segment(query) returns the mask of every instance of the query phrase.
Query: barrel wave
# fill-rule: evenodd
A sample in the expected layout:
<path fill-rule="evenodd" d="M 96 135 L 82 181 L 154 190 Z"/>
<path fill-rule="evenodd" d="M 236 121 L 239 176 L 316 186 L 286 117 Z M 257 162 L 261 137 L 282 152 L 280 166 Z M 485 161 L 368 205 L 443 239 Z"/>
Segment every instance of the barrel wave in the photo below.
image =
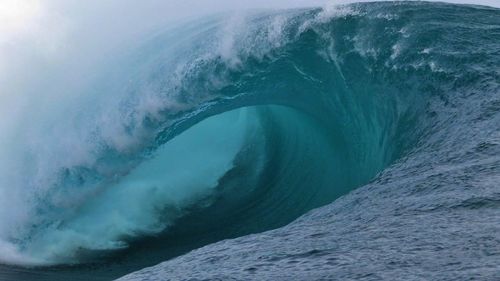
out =
<path fill-rule="evenodd" d="M 213 260 L 213 268 L 206 265 L 222 246 L 255 241 L 257 247 L 272 248 L 259 238 L 280 234 L 279 243 L 300 243 L 301 236 L 291 229 L 322 239 L 315 221 L 331 220 L 337 239 L 348 235 L 343 229 L 369 230 L 378 222 L 393 219 L 393 224 L 381 224 L 404 230 L 406 221 L 394 222 L 394 213 L 406 218 L 441 213 L 442 240 L 458 223 L 453 219 L 481 217 L 484 242 L 497 251 L 500 243 L 491 230 L 500 226 L 486 224 L 498 217 L 498 191 L 490 184 L 498 177 L 500 65 L 500 11 L 494 8 L 437 3 L 383 2 L 319 8 L 251 12 L 237 15 L 219 15 L 160 30 L 127 47 L 95 68 L 92 82 L 76 90 L 83 93 L 52 108 L 50 113 L 34 113 L 35 121 L 6 140 L 9 150 L 2 151 L 3 159 L 0 182 L 0 242 L 1 277 L 35 279 L 41 271 L 48 280 L 112 279 L 224 239 L 243 237 L 215 244 L 181 257 L 192 262 L 175 259 L 163 265 L 168 278 L 220 278 L 229 277 L 260 280 L 282 278 L 301 262 L 284 265 L 274 258 L 276 271 L 261 270 L 257 262 L 247 271 L 232 268 L 245 263 L 243 252 L 228 254 L 235 263 Z M 362 244 L 374 250 L 382 238 L 395 256 L 399 255 L 389 233 L 374 238 L 357 234 L 353 249 Z M 404 244 L 426 247 L 418 227 Z M 301 258 L 321 260 L 322 248 L 309 252 Z M 475 257 L 488 266 L 498 251 Z M 331 250 L 341 246 L 337 240 L 320 244 Z M 328 272 L 316 269 L 315 279 L 326 278 Z M 498 273 L 498 268 L 490 267 L 483 277 Z M 335 275 L 354 279 L 347 269 Z M 465 246 L 462 251 L 472 257 L 476 251 Z M 221 265 L 229 275 L 213 272 Z M 327 205 L 289 224 L 312 209 Z M 129 280 L 143 280 L 140 272 Z M 296 233 L 286 239 L 281 232 Z M 447 244 L 433 245 L 446 251 Z M 249 250 L 250 262 L 257 253 Z M 6 210 L 17 210 L 14 218 Z M 334 267 L 340 271 L 347 262 Z"/>

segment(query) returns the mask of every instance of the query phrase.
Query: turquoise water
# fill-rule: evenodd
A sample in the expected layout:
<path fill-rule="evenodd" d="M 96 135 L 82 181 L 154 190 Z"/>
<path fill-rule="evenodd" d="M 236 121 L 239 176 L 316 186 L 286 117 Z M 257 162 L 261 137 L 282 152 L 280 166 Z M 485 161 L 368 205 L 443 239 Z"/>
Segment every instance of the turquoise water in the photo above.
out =
<path fill-rule="evenodd" d="M 494 229 L 498 229 L 498 193 L 492 185 L 498 172 L 498 95 L 500 87 L 500 11 L 493 8 L 421 2 L 408 2 L 355 4 L 328 9 L 302 9 L 251 13 L 242 19 L 220 15 L 155 33 L 96 70 L 96 78 L 85 97 L 57 110 L 34 131 L 41 136 L 36 146 L 22 146 L 18 164 L 25 169 L 2 179 L 2 186 L 20 185 L 29 195 L 16 207 L 30 215 L 0 237 L 14 254 L 4 254 L 0 280 L 110 280 L 215 242 L 273 229 L 279 230 L 215 244 L 173 260 L 149 274 L 165 274 L 174 280 L 190 277 L 199 278 L 273 279 L 294 273 L 307 280 L 306 265 L 316 266 L 314 279 L 332 278 L 331 271 L 346 278 L 363 278 L 348 274 L 357 258 L 327 266 L 325 255 L 345 256 L 345 252 L 370 254 L 373 266 L 362 266 L 389 278 L 392 266 L 377 256 L 390 250 L 392 256 L 424 256 L 418 249 L 446 251 L 451 271 L 460 272 L 469 258 L 457 263 L 454 256 L 474 257 L 486 267 L 499 252 L 481 253 L 475 246 L 456 248 L 442 242 L 455 229 L 472 237 L 479 235 L 455 220 L 474 221 L 481 216 L 482 237 L 490 243 L 488 249 L 499 249 Z M 298 246 L 306 255 L 287 265 L 263 257 L 274 269 L 268 270 L 256 261 L 258 255 L 269 257 L 270 248 L 290 256 Z M 336 252 L 343 229 L 352 231 L 357 239 Z M 500 271 L 490 266 L 475 275 L 442 275 L 446 278 L 469 276 L 490 278 Z M 417 218 L 426 207 L 430 218 L 422 219 L 418 227 L 401 218 L 394 222 L 394 212 L 405 218 Z M 435 226 L 438 217 L 442 233 L 428 241 L 419 236 Z M 470 201 L 483 212 L 455 212 L 453 207 Z M 432 257 L 419 262 L 409 262 L 409 268 L 433 264 Z M 409 239 L 402 241 L 382 231 L 390 228 Z M 477 241 L 457 235 L 456 240 L 465 245 Z M 289 225 L 283 227 L 314 208 L 327 205 Z M 236 270 L 247 260 L 254 270 Z M 317 222 L 330 227 L 319 235 Z M 319 245 L 304 238 L 318 236 Z M 385 243 L 369 243 L 383 237 Z M 224 262 L 214 258 L 218 250 Z M 359 265 L 370 262 L 359 257 Z M 457 171 L 445 176 L 439 172 Z M 287 238 L 284 232 L 295 233 Z"/>

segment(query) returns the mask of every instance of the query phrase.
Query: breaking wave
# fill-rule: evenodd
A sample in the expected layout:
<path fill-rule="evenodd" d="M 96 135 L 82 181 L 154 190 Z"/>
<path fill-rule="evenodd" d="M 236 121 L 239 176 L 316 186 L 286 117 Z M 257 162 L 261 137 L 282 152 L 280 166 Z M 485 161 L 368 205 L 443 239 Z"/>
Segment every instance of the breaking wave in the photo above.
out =
<path fill-rule="evenodd" d="M 69 265 L 61 271 L 83 270 L 79 264 L 122 262 L 110 274 L 115 277 L 212 242 L 284 226 L 311 209 L 328 204 L 350 191 L 367 183 L 391 164 L 411 156 L 432 159 L 436 154 L 427 148 L 460 139 L 462 129 L 475 122 L 498 120 L 498 101 L 500 53 L 500 31 L 499 12 L 495 9 L 434 3 L 369 3 L 318 9 L 302 9 L 252 13 L 236 16 L 215 16 L 158 32 L 95 68 L 95 78 L 91 84 L 76 90 L 86 94 L 55 103 L 49 112 L 33 112 L 33 121 L 7 137 L 2 149 L 0 177 L 0 260 L 7 264 L 30 266 Z M 458 113 L 465 106 L 476 108 L 476 113 Z"/>

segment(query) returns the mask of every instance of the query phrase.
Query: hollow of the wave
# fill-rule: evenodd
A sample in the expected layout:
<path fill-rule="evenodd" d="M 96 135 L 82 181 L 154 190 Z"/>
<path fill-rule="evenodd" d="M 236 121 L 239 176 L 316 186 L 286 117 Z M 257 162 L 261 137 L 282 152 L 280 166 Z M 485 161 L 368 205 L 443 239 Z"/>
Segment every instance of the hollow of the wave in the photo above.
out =
<path fill-rule="evenodd" d="M 41 252 L 45 243 L 57 242 L 57 252 L 67 251 L 68 257 L 61 255 L 61 261 L 70 257 L 78 260 L 81 264 L 40 269 L 49 280 L 63 280 L 70 276 L 86 279 L 90 275 L 94 280 L 115 278 L 134 270 L 158 263 L 204 245 L 225 239 L 264 231 L 285 225 L 309 210 L 326 204 L 369 180 L 380 169 L 385 160 L 365 161 L 375 154 L 388 155 L 383 151 L 369 151 L 370 155 L 357 154 L 364 159 L 353 159 L 353 151 L 360 148 L 359 143 L 345 141 L 337 131 L 324 127 L 326 123 L 311 115 L 296 109 L 279 105 L 265 105 L 239 108 L 207 118 L 186 130 L 160 147 L 153 156 L 83 207 L 76 216 L 56 232 L 50 232 L 38 243 Z M 366 134 L 365 140 L 380 148 L 376 134 Z M 25 275 L 18 272 L 26 280 L 39 279 L 35 269 Z M 359 168 L 369 163 L 374 167 Z"/>
<path fill-rule="evenodd" d="M 137 256 L 151 256 L 151 252 L 157 252 L 160 260 L 165 258 L 165 253 L 171 254 L 171 248 L 189 249 L 222 239 L 260 232 L 285 225 L 308 210 L 326 204 L 355 187 L 361 179 L 346 169 L 348 156 L 336 140 L 313 117 L 289 107 L 270 105 L 239 108 L 206 119 L 188 129 L 159 148 L 152 159 L 143 163 L 117 184 L 89 204 L 79 219 L 73 221 L 75 228 L 93 238 L 86 250 L 79 253 L 80 258 L 95 258 L 99 248 L 105 257 L 109 252 L 105 250 L 120 248 L 121 244 L 109 244 L 110 237 L 131 243 L 131 247 L 125 250 L 128 255 L 143 251 L 148 252 Z M 118 235 L 124 232 L 132 232 L 131 240 Z M 143 233 L 137 241 L 137 232 Z M 92 219 L 100 224 L 91 224 Z"/>

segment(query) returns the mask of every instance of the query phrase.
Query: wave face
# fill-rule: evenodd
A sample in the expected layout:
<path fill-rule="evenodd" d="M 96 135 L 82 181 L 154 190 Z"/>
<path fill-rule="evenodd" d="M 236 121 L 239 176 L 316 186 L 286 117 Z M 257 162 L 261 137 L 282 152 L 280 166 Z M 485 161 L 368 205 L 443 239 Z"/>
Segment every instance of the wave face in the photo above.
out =
<path fill-rule="evenodd" d="M 498 220 L 499 194 L 495 184 L 500 167 L 499 103 L 500 83 L 500 14 L 499 9 L 423 2 L 355 4 L 318 9 L 299 9 L 207 18 L 158 33 L 96 69 L 95 82 L 79 91 L 87 93 L 42 116 L 6 142 L 3 160 L 0 173 L 0 261 L 10 265 L 0 270 L 0 278 L 40 279 L 40 271 L 49 280 L 109 279 L 162 261 L 210 243 L 272 229 L 277 230 L 214 244 L 124 279 L 141 280 L 146 277 L 179 279 L 194 278 L 276 279 L 297 277 L 318 279 L 335 276 L 344 279 L 372 276 L 384 279 L 425 270 L 422 276 L 431 278 L 492 277 L 498 273 Z M 310 210 L 324 205 L 293 223 L 289 223 Z M 52 266 L 25 269 L 16 266 Z"/>

